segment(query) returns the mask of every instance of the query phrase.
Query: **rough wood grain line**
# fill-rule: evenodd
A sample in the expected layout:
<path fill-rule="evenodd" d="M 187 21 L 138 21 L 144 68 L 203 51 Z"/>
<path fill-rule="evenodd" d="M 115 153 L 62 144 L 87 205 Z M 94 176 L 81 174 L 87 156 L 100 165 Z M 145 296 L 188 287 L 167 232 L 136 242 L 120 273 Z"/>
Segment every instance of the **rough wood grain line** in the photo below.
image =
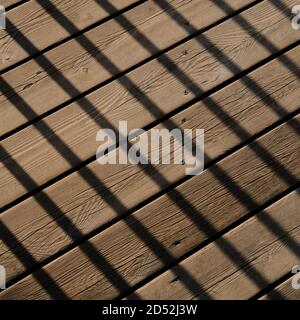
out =
<path fill-rule="evenodd" d="M 131 286 L 163 267 L 162 262 L 153 251 L 153 238 L 162 245 L 171 257 L 169 262 L 187 252 L 207 239 L 207 225 L 203 223 L 203 219 L 207 220 L 216 232 L 221 230 L 246 214 L 249 207 L 237 199 L 237 194 L 229 193 L 228 186 L 234 182 L 243 192 L 250 195 L 256 206 L 260 206 L 275 195 L 287 189 L 287 183 L 283 181 L 273 169 L 271 163 L 259 159 L 249 144 L 221 162 L 176 188 L 175 193 L 180 195 L 175 204 L 171 196 L 165 195 L 129 216 L 92 238 L 89 242 Z M 99 270 L 77 247 L 43 268 L 70 298 L 81 299 L 110 299 L 116 297 L 120 293 Z M 298 165 L 299 153 L 297 133 L 292 129 L 290 122 L 282 125 L 259 139 L 252 146 L 259 144 L 273 156 L 287 171 L 292 172 L 297 180 L 300 176 L 300 169 Z M 41 299 L 48 298 L 47 293 L 35 281 L 32 274 L 9 288 L 0 295 L 1 299 Z M 215 175 L 220 170 L 226 173 L 232 181 L 219 182 Z M 141 240 L 137 235 L 137 230 L 142 227 L 153 237 Z M 188 218 L 186 214 L 186 210 L 192 210 Z M 194 220 L 200 223 L 197 227 Z M 300 116 L 293 119 L 299 121 Z M 57 237 L 54 242 L 60 242 Z M 174 190 L 168 192 L 174 194 Z M 157 246 L 155 250 L 161 250 Z"/>
<path fill-rule="evenodd" d="M 57 81 L 61 78 L 53 68 L 42 68 L 36 59 L 25 64 L 3 75 L 3 79 L 8 82 L 15 92 L 28 103 L 38 116 L 70 99 L 70 94 L 60 87 Z M 96 59 L 97 55 L 91 47 L 88 51 L 80 46 L 76 38 L 46 53 L 44 57 L 48 59 L 79 92 L 85 91 L 102 82 L 111 78 L 112 74 L 99 65 Z M 135 31 L 126 32 L 116 20 L 112 20 L 86 33 L 85 36 L 122 71 L 136 64 L 153 55 L 133 38 L 131 33 Z M 166 48 L 189 35 L 185 30 L 174 21 L 166 13 L 150 1 L 124 14 L 124 17 L 130 21 L 138 30 L 155 44 L 158 51 Z M 199 29 L 206 27 L 227 15 L 208 0 L 195 0 L 191 1 L 175 0 L 169 1 L 175 10 L 184 16 L 194 28 Z M 26 118 L 16 107 L 17 102 L 13 93 L 2 88 L 0 99 L 1 106 L 0 115 L 0 135 L 11 131 L 34 117 L 28 113 Z M 243 8 L 247 4 L 254 2 L 253 0 L 233 0 L 230 5 L 236 10 Z M 71 92 L 73 98 L 75 93 Z"/>
<path fill-rule="evenodd" d="M 7 18 L 14 27 L 12 28 L 8 25 L 7 29 L 0 32 L 0 71 L 12 65 L 43 49 L 66 38 L 71 35 L 42 7 L 37 1 L 29 1 L 29 2 L 7 13 Z M 61 14 L 68 18 L 79 30 L 87 27 L 98 21 L 102 20 L 110 15 L 93 0 L 85 0 L 81 1 L 71 0 L 51 0 L 51 4 L 55 6 L 60 13 L 53 13 L 59 21 Z M 28 38 L 33 43 L 37 50 L 28 54 L 28 52 L 18 44 L 17 37 L 20 37 L 19 33 Z M 136 0 L 113 0 L 112 3 L 118 10 L 126 8 L 129 5 L 138 1 Z"/>
<path fill-rule="evenodd" d="M 290 278 L 283 283 L 267 294 L 260 298 L 260 300 L 275 300 L 280 299 L 282 298 L 278 298 L 278 293 L 283 299 L 288 300 L 300 300 L 300 290 L 293 289 L 292 284 L 292 278 Z M 299 265 L 299 258 L 295 263 L 295 265 Z M 292 267 L 287 272 L 291 271 Z M 297 213 L 299 216 L 299 209 Z"/>
<path fill-rule="evenodd" d="M 287 244 L 289 237 L 293 239 L 300 248 L 300 217 L 298 213 L 300 202 L 299 192 L 295 191 L 277 202 L 259 214 L 234 229 L 216 241 L 181 262 L 180 266 L 190 273 L 197 282 L 201 283 L 203 289 L 209 294 L 212 299 L 234 299 L 243 300 L 248 299 L 262 289 L 264 284 L 260 287 L 249 278 L 249 274 L 254 270 L 270 284 L 290 270 L 299 259 L 300 252 L 296 253 L 290 250 Z M 136 291 L 141 299 L 164 299 L 168 300 L 195 299 L 203 299 L 200 290 L 198 296 L 191 293 L 174 273 L 175 266 Z M 275 235 L 269 222 L 270 218 L 282 227 L 282 233 Z M 227 245 L 234 247 L 237 252 L 232 252 L 235 260 L 229 258 L 224 249 Z M 240 255 L 247 260 L 248 264 L 244 265 L 241 261 Z"/>
<path fill-rule="evenodd" d="M 251 92 L 240 80 L 212 95 L 211 98 L 218 104 L 220 109 L 233 119 L 226 124 L 215 116 L 213 112 L 206 107 L 205 100 L 172 117 L 172 121 L 181 129 L 190 128 L 205 128 L 205 151 L 210 158 L 214 159 L 242 142 L 228 126 L 233 127 L 234 120 L 251 135 L 255 134 L 274 123 L 278 118 L 274 112 L 271 103 L 267 105 Z M 121 209 L 116 213 L 105 201 L 106 192 L 96 185 L 90 186 L 78 172 L 71 175 L 65 179 L 46 189 L 45 193 L 56 203 L 61 212 L 53 212 L 60 220 L 62 211 L 85 235 L 124 213 Z M 1 221 L 10 229 L 34 257 L 38 261 L 42 261 L 46 258 L 55 254 L 72 243 L 71 239 L 63 232 L 33 197 L 10 209 L 0 217 Z M 114 166 L 103 167 L 94 162 L 89 165 L 88 169 L 114 193 L 128 209 L 132 208 L 156 194 L 160 189 L 155 182 L 144 174 L 141 168 L 137 166 Z M 265 89 L 267 94 L 279 103 L 287 115 L 299 108 L 298 102 L 300 98 L 299 85 L 299 80 L 283 66 L 277 59 L 256 70 L 250 74 L 251 78 Z M 0 246 L 0 262 L 6 266 L 8 279 L 10 280 L 26 270 L 13 253 L 4 246 Z M 176 166 L 161 166 L 157 168 L 160 172 L 171 184 L 184 176 L 184 168 Z M 299 46 L 285 55 L 295 63 L 299 62 L 300 49 Z"/>
<path fill-rule="evenodd" d="M 158 112 L 166 114 L 194 98 L 195 94 L 187 91 L 188 83 L 183 84 L 184 80 L 176 77 L 155 60 L 132 72 L 126 77 L 113 82 L 93 93 L 87 97 L 51 115 L 38 123 L 19 132 L 3 141 L 3 146 L 14 160 L 18 162 L 38 185 L 46 182 L 94 154 L 97 146 L 95 139 L 96 133 L 100 126 L 107 128 L 107 119 L 113 126 L 117 126 L 119 120 L 127 120 L 129 128 L 136 127 L 142 127 L 154 121 Z M 168 55 L 181 70 L 203 91 L 210 89 L 232 76 L 232 72 L 221 62 L 193 39 L 171 51 Z M 248 67 L 268 56 L 268 52 L 245 32 L 239 28 L 235 22 L 229 21 L 207 32 L 206 36 L 243 70 Z M 298 37 L 283 14 L 269 5 L 265 7 L 256 6 L 249 17 L 252 24 L 271 41 L 280 48 L 296 41 Z M 7 169 L 2 166 L 0 170 L 1 183 L 0 190 L 3 195 L 0 204 L 4 205 L 23 195 L 26 190 Z M 72 150 L 73 156 L 69 152 L 57 151 L 58 145 L 50 129 Z M 129 81 L 148 96 L 132 96 L 128 91 L 133 89 L 126 87 Z M 5 158 L 5 164 L 10 165 L 10 158 Z M 49 129 L 36 129 L 44 127 L 45 123 Z M 281 32 L 286 33 L 283 38 Z M 266 12 L 269 12 L 266 20 Z"/>

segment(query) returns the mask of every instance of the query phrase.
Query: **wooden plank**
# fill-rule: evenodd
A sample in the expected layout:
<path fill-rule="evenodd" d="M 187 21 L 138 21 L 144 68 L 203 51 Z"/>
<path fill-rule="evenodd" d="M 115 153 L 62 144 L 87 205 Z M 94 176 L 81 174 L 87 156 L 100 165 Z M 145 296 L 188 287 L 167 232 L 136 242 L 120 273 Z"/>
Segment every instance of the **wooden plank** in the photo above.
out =
<path fill-rule="evenodd" d="M 75 173 L 45 190 L 45 194 L 56 204 L 57 208 L 52 213 L 57 219 L 63 215 L 71 220 L 84 235 L 108 222 L 156 194 L 161 188 L 137 166 L 121 166 L 115 165 L 102 167 L 93 161 L 86 169 L 96 177 L 95 183 L 85 179 L 85 169 Z M 211 99 L 215 101 L 215 110 L 223 110 L 223 113 L 232 118 L 225 124 L 222 118 L 218 118 L 211 109 L 207 107 L 207 99 L 174 116 L 171 120 L 181 129 L 192 128 L 205 128 L 205 152 L 212 160 L 245 141 L 246 137 L 240 138 L 229 128 L 236 127 L 235 122 L 251 136 L 271 125 L 279 118 L 270 106 L 248 89 L 242 81 L 238 81 L 212 95 Z M 12 208 L 2 215 L 0 219 L 16 236 L 23 245 L 27 248 L 37 261 L 42 261 L 47 257 L 52 256 L 72 243 L 72 239 L 66 236 L 49 214 L 45 208 L 41 207 L 37 199 L 31 198 Z M 288 114 L 299 108 L 298 102 L 300 98 L 299 85 L 299 79 L 294 75 L 277 60 L 275 60 L 250 74 L 251 78 L 266 90 L 266 94 L 280 105 L 284 113 Z M 0 246 L 0 255 L 5 263 L 9 280 L 25 271 L 25 268 L 15 255 L 4 247 Z M 171 166 L 158 166 L 157 169 L 170 184 L 184 177 L 184 167 Z M 97 180 L 102 182 L 124 205 L 125 209 L 119 208 L 117 212 L 109 204 L 110 197 L 101 189 Z M 299 61 L 300 53 L 300 46 L 284 56 L 294 61 Z"/>
<path fill-rule="evenodd" d="M 45 54 L 42 58 L 31 61 L 3 75 L 3 80 L 9 84 L 10 88 L 6 88 L 1 84 L 0 135 L 10 131 L 59 105 L 77 94 L 85 91 L 119 73 L 112 70 L 106 70 L 99 62 L 105 63 L 105 56 L 116 65 L 120 72 L 125 70 L 189 35 L 185 29 L 168 16 L 168 11 L 161 10 L 153 1 L 149 1 L 125 14 L 121 20 L 112 20 L 86 33 L 81 37 L 72 40 Z M 198 30 L 208 26 L 227 15 L 222 9 L 214 5 L 208 0 L 195 0 L 191 1 L 169 0 L 170 5 L 189 22 L 193 29 Z M 147 37 L 155 45 L 147 50 L 133 38 L 131 32 L 124 32 L 124 27 L 117 22 L 123 23 L 125 19 L 130 21 L 131 25 L 137 28 L 141 35 Z M 20 105 L 16 96 L 11 93 L 13 89 L 30 107 L 36 115 L 26 112 L 26 118 L 16 106 Z M 233 0 L 230 4 L 235 11 L 254 1 L 250 0 Z M 84 36 L 94 46 L 88 45 L 87 49 L 82 47 L 77 41 L 86 42 Z M 66 86 L 67 81 L 73 89 L 66 92 L 62 85 Z M 38 36 L 44 39 L 49 39 L 38 32 Z M 15 55 L 21 50 L 13 50 Z M 6 46 L 1 46 L 3 51 Z M 51 63 L 55 68 L 50 67 Z M 61 74 L 56 70 L 60 70 Z"/>
<path fill-rule="evenodd" d="M 23 2 L 20 0 L 1 0 L 0 3 L 0 5 L 4 6 L 6 9 L 7 7 Z"/>
<path fill-rule="evenodd" d="M 89 244 L 83 244 L 47 265 L 43 269 L 70 298 L 83 299 L 110 299 L 118 296 L 120 292 L 126 292 L 127 284 L 124 288 L 124 280 L 130 286 L 136 284 L 161 268 L 164 264 L 169 263 L 197 246 L 216 232 L 221 230 L 243 216 L 251 209 L 255 209 L 271 198 L 284 191 L 288 186 L 286 181 L 278 175 L 283 169 L 273 170 L 274 159 L 283 166 L 285 172 L 292 172 L 296 180 L 300 178 L 299 158 L 298 135 L 291 126 L 295 121 L 299 121 L 300 115 L 289 122 L 282 125 L 246 147 L 226 158 L 219 164 L 214 166 L 195 177 L 124 219 L 89 240 Z M 1 299 L 40 299 L 49 298 L 49 293 L 30 275 L 9 288 L 0 295 Z M 270 161 L 260 159 L 268 153 L 272 155 Z M 53 243 L 59 243 L 65 235 L 53 239 Z M 51 237 L 50 233 L 45 234 L 45 229 L 40 232 L 45 237 Z M 80 213 L 76 221 L 86 219 Z M 255 149 L 259 150 L 260 158 L 256 155 Z M 234 186 L 237 191 L 228 190 Z M 2 255 L 2 264 L 6 261 Z M 52 290 L 49 284 L 47 290 Z M 35 246 L 40 244 L 36 241 Z"/>
<path fill-rule="evenodd" d="M 0 36 L 0 70 L 2 70 L 52 45 L 66 38 L 71 35 L 68 31 L 59 24 L 62 15 L 66 17 L 76 28 L 80 30 L 90 26 L 96 22 L 108 17 L 112 14 L 107 12 L 93 0 L 73 1 L 52 0 L 50 1 L 43 1 L 47 10 L 42 7 L 38 1 L 30 1 L 21 6 L 14 9 L 7 13 L 7 27 L 5 31 L 1 31 Z M 138 1 L 136 0 L 112 0 L 112 5 L 116 8 L 116 12 L 121 9 L 125 8 L 129 5 Z M 23 41 L 23 37 L 27 37 L 36 49 L 29 53 L 25 50 L 30 48 Z M 51 14 L 46 11 L 48 10 L 55 16 L 55 20 Z M 54 5 L 58 11 L 53 10 Z"/>
<path fill-rule="evenodd" d="M 175 70 L 175 75 L 167 71 L 157 60 L 153 61 L 134 71 L 119 81 L 115 81 L 88 96 L 51 115 L 33 126 L 29 127 L 6 139 L 1 143 L 11 157 L 3 157 L 5 166 L 13 166 L 12 161 L 17 161 L 20 165 L 38 185 L 46 182 L 82 161 L 94 155 L 97 148 L 95 137 L 100 127 L 108 128 L 108 122 L 117 128 L 119 120 L 127 120 L 129 129 L 146 126 L 154 120 L 188 102 L 197 94 L 187 90 L 187 88 L 192 90 L 187 81 L 192 81 L 201 90 L 206 91 L 221 83 L 232 76 L 232 71 L 198 43 L 195 38 L 171 51 L 167 56 L 188 76 L 189 80 L 183 78 Z M 207 32 L 206 36 L 219 48 L 223 48 L 229 59 L 242 69 L 248 68 L 262 59 L 268 56 L 267 50 L 255 41 L 250 42 L 248 33 L 243 30 L 233 21 L 229 21 Z M 295 41 L 298 37 L 290 26 L 290 22 L 283 18 L 283 14 L 266 3 L 262 3 L 266 6 L 257 6 L 244 15 L 255 26 L 279 49 Z M 1 186 L 0 191 L 3 195 L 0 204 L 4 205 L 16 199 L 34 187 L 25 188 L 3 165 L 0 169 Z M 55 148 L 59 148 L 60 142 L 55 142 L 52 129 L 70 150 L 58 152 Z M 134 98 L 128 91 L 138 90 L 145 93 L 137 93 Z M 246 38 L 249 44 L 241 48 L 241 44 Z M 269 19 L 262 18 L 261 14 L 268 12 Z M 271 27 L 262 31 L 266 24 Z M 282 32 L 286 33 L 284 37 L 280 36 Z"/>
<path fill-rule="evenodd" d="M 293 288 L 292 283 L 292 278 L 290 278 L 274 289 L 269 293 L 263 296 L 260 300 L 279 300 L 283 299 L 288 300 L 300 300 L 300 291 L 298 288 L 297 290 Z M 298 260 L 295 264 L 295 265 L 299 265 L 299 257 Z M 290 271 L 292 270 L 288 270 L 288 272 Z"/>
<path fill-rule="evenodd" d="M 300 217 L 298 213 L 300 202 L 299 192 L 295 191 L 257 215 L 234 229 L 213 243 L 184 260 L 178 265 L 191 275 L 211 299 L 221 300 L 226 299 L 243 300 L 248 299 L 290 270 L 299 259 L 299 251 L 295 252 L 290 249 L 288 244 L 291 238 L 300 249 Z M 164 299 L 168 300 L 195 299 L 204 299 L 200 288 L 198 295 L 189 291 L 185 285 L 174 271 L 179 266 L 175 266 L 136 291 L 137 295 L 143 299 Z M 280 226 L 280 232 L 276 232 L 270 220 Z M 257 275 L 257 281 L 253 277 Z"/>

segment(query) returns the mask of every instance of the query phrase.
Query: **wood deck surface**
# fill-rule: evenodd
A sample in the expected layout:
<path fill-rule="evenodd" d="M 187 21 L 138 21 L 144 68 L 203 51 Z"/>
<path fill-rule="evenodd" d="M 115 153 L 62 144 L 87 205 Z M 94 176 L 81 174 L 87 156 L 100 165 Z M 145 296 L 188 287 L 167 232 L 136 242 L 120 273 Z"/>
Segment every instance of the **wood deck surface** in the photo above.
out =
<path fill-rule="evenodd" d="M 0 135 L 1 139 L 0 190 L 0 264 L 6 268 L 7 288 L 0 292 L 0 300 L 15 299 L 170 299 L 300 299 L 300 290 L 293 289 L 292 267 L 300 264 L 300 210 L 299 185 L 300 171 L 299 116 L 300 88 L 300 30 L 292 29 L 292 9 L 296 0 L 48 0 L 5 0 L 0 2 L 6 9 L 6 30 L 0 30 Z M 147 137 L 153 129 L 205 129 L 204 171 L 198 176 L 186 176 L 185 165 L 99 164 L 95 156 L 99 142 L 95 140 L 99 129 L 118 129 L 119 121 L 127 121 L 128 129 L 143 128 Z M 121 147 L 117 145 L 111 154 L 118 153 Z"/>

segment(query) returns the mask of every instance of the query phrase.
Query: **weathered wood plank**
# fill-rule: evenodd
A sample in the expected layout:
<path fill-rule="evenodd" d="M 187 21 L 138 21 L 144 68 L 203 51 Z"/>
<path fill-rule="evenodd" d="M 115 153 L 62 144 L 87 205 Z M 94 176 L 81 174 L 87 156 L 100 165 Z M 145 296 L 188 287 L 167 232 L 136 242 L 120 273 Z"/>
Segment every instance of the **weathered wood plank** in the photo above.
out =
<path fill-rule="evenodd" d="M 168 57 L 190 78 L 188 80 L 175 70 L 175 75 L 166 70 L 157 60 L 153 61 L 134 71 L 119 81 L 115 81 L 84 98 L 53 114 L 36 124 L 23 130 L 3 141 L 2 145 L 11 156 L 2 158 L 6 166 L 12 166 L 12 158 L 23 168 L 38 185 L 46 182 L 82 161 L 94 155 L 97 145 L 95 139 L 96 133 L 100 127 L 108 128 L 108 122 L 117 128 L 119 120 L 127 120 L 129 129 L 142 127 L 194 98 L 197 92 L 190 92 L 195 86 L 199 87 L 199 91 L 207 91 L 231 77 L 233 72 L 194 39 L 170 51 Z M 207 32 L 205 36 L 228 56 L 228 58 L 242 69 L 248 68 L 269 55 L 269 52 L 253 39 L 233 21 L 229 21 Z M 283 13 L 267 3 L 257 6 L 243 15 L 279 49 L 298 40 L 298 34 L 294 32 Z M 3 165 L 0 169 L 1 186 L 0 191 L 3 195 L 0 201 L 1 205 L 7 204 L 34 187 L 25 188 Z M 68 146 L 69 151 L 56 151 L 62 145 L 56 139 L 50 129 Z M 138 93 L 133 97 L 135 89 L 145 93 Z M 187 81 L 194 81 L 193 85 Z M 45 95 L 42 90 L 40 94 Z"/>
<path fill-rule="evenodd" d="M 256 141 L 225 159 L 219 164 L 214 166 L 195 177 L 124 219 L 89 240 L 89 252 L 93 246 L 94 255 L 88 258 L 84 252 L 85 245 L 76 248 L 44 267 L 43 269 L 69 297 L 83 299 L 111 299 L 123 291 L 122 287 L 124 279 L 130 285 L 136 284 L 141 280 L 158 270 L 165 264 L 194 248 L 216 232 L 224 228 L 243 216 L 251 209 L 255 209 L 277 194 L 283 192 L 288 186 L 285 177 L 279 176 L 282 170 L 273 170 L 274 158 L 283 167 L 285 172 L 290 172 L 298 180 L 300 176 L 299 160 L 298 135 L 292 127 L 292 123 L 299 120 L 299 116 L 289 122 L 282 125 Z M 32 274 L 9 288 L 0 295 L 1 299 L 40 299 L 49 298 L 48 293 L 36 281 Z M 107 263 L 112 267 L 123 280 L 112 278 L 107 269 Z M 267 152 L 273 156 L 269 161 L 260 159 L 266 156 Z M 229 190 L 234 184 L 237 189 L 235 193 Z M 61 238 L 54 238 L 54 242 L 60 242 Z M 104 258 L 106 267 L 100 265 Z M 108 278 L 109 277 L 115 281 L 113 285 Z M 255 149 L 259 150 L 259 158 Z M 50 284 L 46 290 L 51 290 Z M 44 235 L 46 230 L 41 230 Z M 103 268 L 103 273 L 98 269 Z"/>
<path fill-rule="evenodd" d="M 45 190 L 48 197 L 53 200 L 58 209 L 51 213 L 59 219 L 63 219 L 63 215 L 72 221 L 83 234 L 87 234 L 149 198 L 162 189 L 137 166 L 123 166 L 115 165 L 102 167 L 94 161 L 87 168 L 100 181 L 124 204 L 126 211 L 121 208 L 116 212 L 109 204 L 110 196 L 96 183 L 84 179 L 86 175 L 84 170 L 75 173 Z M 181 129 L 192 128 L 205 128 L 205 152 L 212 160 L 246 140 L 237 136 L 232 129 L 235 122 L 242 128 L 251 135 L 255 134 L 274 123 L 279 118 L 273 110 L 272 104 L 268 104 L 260 99 L 244 85 L 242 81 L 238 81 L 211 96 L 216 103 L 214 107 L 221 116 L 220 109 L 232 119 L 226 123 L 207 107 L 207 99 L 172 117 L 172 121 Z M 16 236 L 23 245 L 27 248 L 37 261 L 41 261 L 70 245 L 72 241 L 57 225 L 45 208 L 41 207 L 36 199 L 30 197 L 29 199 L 12 208 L 2 215 L 0 219 Z M 268 97 L 275 100 L 281 107 L 284 113 L 288 114 L 297 110 L 300 97 L 299 86 L 299 79 L 281 64 L 277 59 L 249 74 L 251 79 L 264 88 Z M 0 253 L 1 261 L 6 265 L 8 280 L 23 272 L 25 267 L 18 260 L 5 246 L 0 246 Z M 170 184 L 185 176 L 184 167 L 171 166 L 161 166 L 155 167 Z M 299 61 L 300 53 L 300 48 L 295 48 L 285 56 L 295 62 Z"/>
<path fill-rule="evenodd" d="M 61 14 L 73 23 L 76 28 L 80 30 L 85 28 L 111 15 L 99 5 L 96 1 L 88 0 L 79 1 L 69 0 L 54 0 L 48 1 L 43 1 L 46 10 L 40 5 L 38 1 L 30 1 L 21 6 L 14 9 L 7 13 L 7 27 L 5 31 L 1 31 L 0 36 L 0 71 L 36 53 L 41 50 L 66 38 L 71 35 L 67 30 L 58 23 L 61 19 Z M 131 4 L 137 2 L 137 0 L 114 0 L 110 2 L 116 8 L 115 12 L 126 7 Z M 25 50 L 29 49 L 23 41 L 23 37 L 28 38 L 37 50 L 31 50 L 29 53 Z M 6 1 L 6 6 L 12 4 L 17 1 Z M 53 5 L 58 10 L 54 12 Z M 48 13 L 48 9 L 55 17 Z M 25 49 L 18 43 L 21 42 Z"/>
<path fill-rule="evenodd" d="M 126 13 L 121 19 L 110 21 L 86 33 L 82 36 L 68 42 L 43 55 L 43 57 L 27 63 L 3 75 L 3 79 L 9 84 L 10 88 L 1 87 L 0 101 L 1 105 L 0 114 L 0 135 L 8 132 L 46 112 L 75 96 L 110 78 L 119 72 L 112 70 L 107 70 L 96 61 L 105 62 L 104 56 L 108 57 L 117 67 L 121 72 L 151 56 L 155 53 L 170 46 L 190 34 L 184 28 L 169 17 L 168 12 L 161 9 L 151 0 Z M 226 16 L 223 10 L 214 5 L 208 0 L 195 0 L 191 1 L 175 0 L 169 0 L 170 4 L 177 12 L 185 17 L 196 30 L 204 28 Z M 124 20 L 128 20 L 133 27 L 137 28 L 140 33 L 152 41 L 156 48 L 145 48 L 135 40 L 132 35 L 136 36 L 136 31 L 130 30 L 126 31 L 120 23 L 128 25 L 127 29 L 133 28 Z M 4 43 L 1 47 L 3 57 L 2 62 L 4 68 L 10 61 L 14 62 L 19 60 L 15 55 L 25 54 L 20 50 L 9 51 Z M 50 41 L 51 37 L 57 37 L 61 28 L 56 22 L 57 31 L 49 34 L 47 25 L 47 38 L 39 31 L 43 24 L 34 31 L 39 41 Z M 78 6 L 83 6 L 88 2 L 90 6 L 82 8 L 86 11 L 91 10 L 96 17 L 101 17 L 99 4 L 94 11 L 95 1 L 88 0 L 76 2 Z M 19 102 L 12 90 L 28 103 L 36 115 L 26 112 L 22 114 L 18 108 Z M 230 4 L 236 11 L 255 0 L 233 0 Z M 76 7 L 68 12 L 68 16 L 76 15 L 74 19 L 86 24 L 86 19 L 81 19 L 77 12 L 78 8 Z M 86 42 L 84 36 L 89 40 L 96 49 L 87 44 L 87 49 L 82 47 L 77 41 Z M 67 87 L 63 77 L 73 85 L 74 89 L 65 91 L 61 84 Z M 70 6 L 70 1 L 60 1 L 63 8 Z M 129 0 L 113 1 L 120 4 Z M 16 19 L 21 19 L 19 12 Z M 30 40 L 34 41 L 32 37 L 30 33 Z M 30 2 L 31 7 L 35 2 Z M 31 26 L 29 32 L 33 32 Z M 37 20 L 32 19 L 33 23 Z M 42 47 L 41 43 L 38 47 Z M 55 68 L 51 67 L 51 63 Z"/>
<path fill-rule="evenodd" d="M 299 192 L 295 191 L 277 202 L 259 214 L 234 229 L 213 243 L 189 257 L 180 263 L 180 267 L 186 270 L 212 299 L 248 299 L 290 270 L 299 259 L 300 252 L 294 252 L 288 245 L 291 238 L 300 249 L 300 217 L 298 213 L 300 202 Z M 203 299 L 201 289 L 198 295 L 192 294 L 173 270 L 179 267 L 174 267 L 136 291 L 142 299 L 179 299 Z M 280 232 L 277 232 L 270 221 L 280 226 Z M 257 276 L 257 280 L 253 280 L 254 276 Z"/>
<path fill-rule="evenodd" d="M 262 300 L 279 300 L 283 299 L 288 300 L 300 300 L 300 290 L 298 289 L 294 289 L 292 285 L 292 278 L 290 278 L 277 287 L 267 294 L 260 298 Z M 296 261 L 295 265 L 299 265 L 299 259 L 298 257 L 298 261 Z M 291 267 L 289 271 L 287 272 L 291 271 Z M 299 215 L 298 211 L 297 214 Z"/>

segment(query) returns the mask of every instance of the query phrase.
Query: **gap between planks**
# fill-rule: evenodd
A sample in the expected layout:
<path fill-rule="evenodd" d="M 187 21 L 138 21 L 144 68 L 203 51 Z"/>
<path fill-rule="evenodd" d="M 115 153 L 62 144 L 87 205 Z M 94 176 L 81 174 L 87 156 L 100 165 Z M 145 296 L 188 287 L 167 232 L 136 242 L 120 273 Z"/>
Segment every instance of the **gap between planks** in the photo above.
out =
<path fill-rule="evenodd" d="M 0 5 L 2 5 L 6 10 L 6 11 L 16 8 L 16 7 L 25 3 L 29 1 L 30 0 L 2 0 L 0 1 Z"/>
<path fill-rule="evenodd" d="M 278 300 L 282 298 L 286 300 L 300 300 L 300 291 L 299 289 L 295 289 L 293 288 L 292 279 L 295 275 L 294 273 L 290 278 L 279 285 L 270 292 L 261 297 L 260 300 Z M 298 259 L 292 267 L 295 265 L 299 265 L 299 259 L 300 261 L 299 257 Z M 290 269 L 287 271 L 291 271 L 291 267 Z M 297 214 L 299 215 L 298 211 Z"/>

